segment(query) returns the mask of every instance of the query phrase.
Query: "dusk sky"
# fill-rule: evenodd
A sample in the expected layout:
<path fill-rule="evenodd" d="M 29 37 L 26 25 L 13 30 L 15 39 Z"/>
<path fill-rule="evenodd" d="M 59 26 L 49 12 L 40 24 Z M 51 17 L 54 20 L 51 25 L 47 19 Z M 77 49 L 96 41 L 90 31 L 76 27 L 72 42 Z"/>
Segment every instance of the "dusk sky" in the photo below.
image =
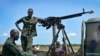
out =
<path fill-rule="evenodd" d="M 9 36 L 9 34 L 10 30 L 14 28 L 17 29 L 15 25 L 15 22 L 21 18 L 25 16 L 27 16 L 27 12 L 28 8 L 33 8 L 34 12 L 33 16 L 39 17 L 41 18 L 45 18 L 51 16 L 57 16 L 55 17 L 60 16 L 58 17 L 63 16 L 77 13 L 82 12 L 82 10 L 84 7 L 85 11 L 93 10 L 94 12 L 94 14 L 84 14 L 84 15 L 79 17 L 71 18 L 64 20 L 62 20 L 62 24 L 66 25 L 65 26 L 66 33 L 68 34 L 69 39 L 71 43 L 76 44 L 80 44 L 81 42 L 81 28 L 82 20 L 85 20 L 86 21 L 91 18 L 96 18 L 100 17 L 100 0 L 0 0 L 0 44 L 3 44 Z M 39 23 L 37 24 L 37 30 L 38 36 L 34 37 L 33 38 L 33 44 L 51 44 L 52 40 L 52 28 L 51 28 L 47 30 L 41 26 L 40 28 L 38 25 L 40 25 Z M 58 42 L 59 40 L 62 44 L 62 35 L 60 32 Z M 20 38 L 19 40 L 15 42 L 18 44 L 20 44 L 21 40 L 20 42 Z M 23 25 L 24 24 L 20 24 L 21 29 Z"/>

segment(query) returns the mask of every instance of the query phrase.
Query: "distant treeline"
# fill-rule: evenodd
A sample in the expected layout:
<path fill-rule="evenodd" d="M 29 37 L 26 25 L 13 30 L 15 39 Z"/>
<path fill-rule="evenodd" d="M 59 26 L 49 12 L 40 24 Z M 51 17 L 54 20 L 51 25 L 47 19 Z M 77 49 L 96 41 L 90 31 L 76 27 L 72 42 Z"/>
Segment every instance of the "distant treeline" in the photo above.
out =
<path fill-rule="evenodd" d="M 39 44 L 39 46 L 50 46 L 50 43 L 49 45 L 45 44 Z M 80 44 L 70 44 L 73 46 L 80 46 Z M 1 47 L 3 45 L 1 44 L 0 44 Z M 61 45 L 62 45 L 62 44 L 61 43 Z"/>
<path fill-rule="evenodd" d="M 80 44 L 70 44 L 73 46 L 80 46 Z M 49 46 L 51 45 L 40 44 L 40 46 Z M 61 43 L 61 45 L 62 45 L 62 44 Z"/>

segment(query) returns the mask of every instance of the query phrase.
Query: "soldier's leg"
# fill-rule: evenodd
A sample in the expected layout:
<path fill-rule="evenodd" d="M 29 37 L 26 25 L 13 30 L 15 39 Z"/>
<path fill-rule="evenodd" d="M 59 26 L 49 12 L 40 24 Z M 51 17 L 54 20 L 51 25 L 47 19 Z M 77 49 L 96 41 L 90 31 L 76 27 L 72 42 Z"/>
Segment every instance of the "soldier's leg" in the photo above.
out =
<path fill-rule="evenodd" d="M 32 46 L 33 38 L 32 37 L 28 37 L 27 40 L 27 51 L 33 52 L 32 51 Z"/>
<path fill-rule="evenodd" d="M 26 51 L 27 45 L 27 39 L 26 38 L 28 37 L 22 36 L 21 37 L 21 42 L 23 51 Z"/>

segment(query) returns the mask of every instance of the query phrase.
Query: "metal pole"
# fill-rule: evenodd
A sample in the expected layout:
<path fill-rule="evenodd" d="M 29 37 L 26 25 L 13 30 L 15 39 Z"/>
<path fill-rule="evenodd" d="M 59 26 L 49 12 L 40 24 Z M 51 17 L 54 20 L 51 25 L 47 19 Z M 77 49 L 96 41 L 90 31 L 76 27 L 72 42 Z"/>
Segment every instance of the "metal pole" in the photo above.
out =
<path fill-rule="evenodd" d="M 81 34 L 81 48 L 82 56 L 84 56 L 84 19 L 82 22 Z"/>
<path fill-rule="evenodd" d="M 66 51 L 67 55 L 69 53 L 68 49 L 69 50 L 66 40 L 67 40 L 65 34 L 64 33 L 64 29 L 62 29 L 63 40 L 64 44 L 63 42 L 65 49 L 66 47 Z"/>
<path fill-rule="evenodd" d="M 70 47 L 71 47 L 72 52 L 74 55 L 74 51 L 69 40 L 67 35 L 64 29 L 64 33 L 68 42 Z"/>
<path fill-rule="evenodd" d="M 54 24 L 52 27 L 53 38 L 52 42 L 54 42 L 54 40 L 56 33 L 56 26 Z"/>

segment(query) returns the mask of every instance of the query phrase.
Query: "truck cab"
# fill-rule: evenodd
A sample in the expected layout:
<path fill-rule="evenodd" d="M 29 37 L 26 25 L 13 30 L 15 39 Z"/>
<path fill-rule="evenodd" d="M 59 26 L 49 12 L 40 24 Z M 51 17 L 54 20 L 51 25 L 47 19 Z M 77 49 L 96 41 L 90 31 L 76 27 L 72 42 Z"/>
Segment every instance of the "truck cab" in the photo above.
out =
<path fill-rule="evenodd" d="M 100 56 L 100 18 L 90 18 L 92 19 L 88 19 L 85 23 L 85 32 L 84 45 L 84 55 L 87 56 Z"/>

